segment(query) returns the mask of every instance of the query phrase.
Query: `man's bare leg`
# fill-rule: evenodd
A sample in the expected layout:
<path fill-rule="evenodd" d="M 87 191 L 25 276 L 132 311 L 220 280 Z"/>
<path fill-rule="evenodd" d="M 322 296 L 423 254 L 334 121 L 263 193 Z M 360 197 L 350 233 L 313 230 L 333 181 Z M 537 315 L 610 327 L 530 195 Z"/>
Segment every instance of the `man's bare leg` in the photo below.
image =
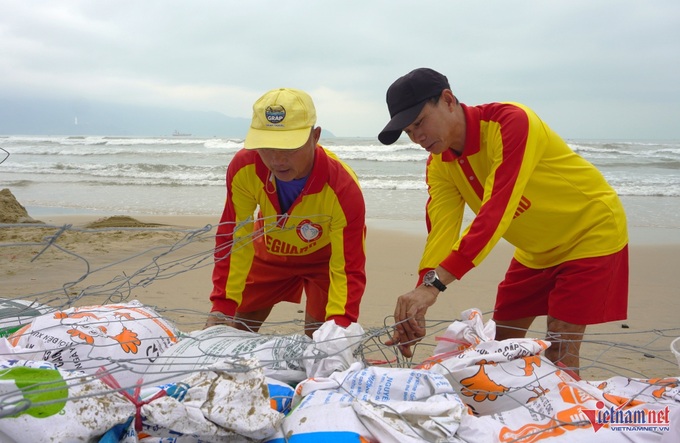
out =
<path fill-rule="evenodd" d="M 320 321 L 312 317 L 310 314 L 306 313 L 305 316 L 305 333 L 308 337 L 312 338 L 313 333 L 320 327 L 323 322 Z"/>
<path fill-rule="evenodd" d="M 535 317 L 526 317 L 519 319 L 506 321 L 494 320 L 496 324 L 496 340 L 503 340 L 513 338 L 524 338 Z"/>
<path fill-rule="evenodd" d="M 246 313 L 242 312 L 237 312 L 234 318 L 233 325 L 236 329 L 254 332 L 258 332 L 261 326 L 267 319 L 272 309 L 271 307 Z"/>
<path fill-rule="evenodd" d="M 234 319 L 233 326 L 238 329 L 254 332 L 258 332 L 261 326 L 266 320 L 270 313 L 272 308 L 271 308 L 245 313 L 237 313 Z M 311 338 L 314 332 L 320 327 L 323 322 L 321 322 L 310 315 L 306 313 L 305 318 L 305 334 Z"/>
<path fill-rule="evenodd" d="M 545 351 L 545 356 L 554 363 L 561 363 L 579 375 L 579 356 L 581 343 L 587 325 L 578 325 L 565 322 L 550 316 L 547 317 L 547 335 L 546 339 L 551 342 L 551 346 Z"/>

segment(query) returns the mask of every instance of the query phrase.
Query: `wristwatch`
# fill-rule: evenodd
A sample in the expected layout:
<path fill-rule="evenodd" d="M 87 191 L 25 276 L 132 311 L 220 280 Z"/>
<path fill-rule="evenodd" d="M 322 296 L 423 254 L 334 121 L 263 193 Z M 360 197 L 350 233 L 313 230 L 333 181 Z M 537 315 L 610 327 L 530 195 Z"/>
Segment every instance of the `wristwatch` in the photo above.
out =
<path fill-rule="evenodd" d="M 424 275 L 423 280 L 423 284 L 426 286 L 432 286 L 436 288 L 441 292 L 445 291 L 448 287 L 440 281 L 438 276 L 435 270 L 430 270 Z"/>

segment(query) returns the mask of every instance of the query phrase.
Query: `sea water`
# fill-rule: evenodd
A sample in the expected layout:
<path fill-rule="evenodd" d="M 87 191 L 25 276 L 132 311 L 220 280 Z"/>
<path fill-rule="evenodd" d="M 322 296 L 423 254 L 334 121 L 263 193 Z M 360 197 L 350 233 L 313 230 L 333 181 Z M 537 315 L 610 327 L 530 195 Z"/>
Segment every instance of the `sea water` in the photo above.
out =
<path fill-rule="evenodd" d="M 8 188 L 33 217 L 69 213 L 100 213 L 110 215 L 210 215 L 219 218 L 225 200 L 225 172 L 231 158 L 243 146 L 243 140 L 226 138 L 158 137 L 7 136 L 0 138 L 0 189 Z M 566 140 L 570 146 L 599 169 L 622 198 L 630 226 L 680 230 L 680 141 Z M 423 221 L 427 193 L 425 183 L 425 165 L 428 153 L 403 137 L 394 145 L 384 146 L 374 138 L 322 138 L 321 144 L 334 152 L 357 172 L 366 199 L 368 219 Z"/>

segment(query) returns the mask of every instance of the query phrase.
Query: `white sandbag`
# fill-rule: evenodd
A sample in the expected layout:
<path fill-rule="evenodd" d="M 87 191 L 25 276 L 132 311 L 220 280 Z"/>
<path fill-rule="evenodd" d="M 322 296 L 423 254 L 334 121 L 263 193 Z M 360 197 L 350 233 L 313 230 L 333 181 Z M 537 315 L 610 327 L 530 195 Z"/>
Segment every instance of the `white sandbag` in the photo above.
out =
<path fill-rule="evenodd" d="M 454 436 L 459 422 L 466 409 L 445 378 L 433 372 L 410 369 L 374 367 L 364 368 L 361 363 L 356 363 L 346 371 L 333 373 L 330 377 L 306 380 L 297 385 L 293 411 L 283 420 L 280 433 L 271 439 L 271 443 L 280 441 L 285 436 L 292 442 L 296 435 L 303 441 L 357 441 L 402 442 L 445 441 Z"/>
<path fill-rule="evenodd" d="M 40 303 L 36 301 L 29 300 L 11 299 L 0 298 L 0 337 L 7 337 L 25 325 L 31 322 L 36 317 L 47 313 L 54 310 L 54 308 Z"/>
<path fill-rule="evenodd" d="M 374 443 L 378 441 L 372 438 L 368 430 L 363 424 L 352 407 L 350 402 L 344 403 L 335 403 L 318 405 L 314 407 L 301 410 L 296 409 L 283 419 L 279 430 L 269 438 L 265 439 L 263 443 L 314 443 L 318 442 L 347 443 Z"/>
<path fill-rule="evenodd" d="M 490 333 L 495 333 L 495 326 L 482 324 L 481 312 L 473 309 L 462 313 L 463 321 L 453 322 L 442 337 L 436 337 L 438 343 L 433 357 L 427 359 L 417 368 L 430 370 L 445 376 L 457 390 L 462 399 L 477 415 L 485 415 L 515 408 L 533 401 L 556 387 L 562 380 L 574 381 L 569 375 L 540 354 L 551 345 L 547 341 L 535 339 L 511 339 L 500 341 L 494 340 Z"/>
<path fill-rule="evenodd" d="M 296 334 L 285 336 L 263 335 L 241 330 L 225 325 L 217 325 L 206 329 L 194 331 L 184 336 L 175 344 L 164 351 L 156 360 L 154 365 L 148 367 L 144 376 L 145 383 L 166 383 L 182 380 L 190 374 L 224 359 L 231 360 L 243 358 L 258 360 L 266 375 L 284 382 L 298 382 L 306 377 L 302 360 L 304 351 L 311 344 L 311 339 L 305 335 Z"/>
<path fill-rule="evenodd" d="M 300 403 L 310 405 L 319 404 L 316 396 L 314 401 L 309 395 L 318 390 L 325 390 L 336 391 L 323 400 L 323 403 L 338 401 L 358 400 L 379 402 L 392 401 L 418 401 L 426 399 L 434 395 L 455 392 L 444 376 L 430 371 L 400 368 L 365 367 L 360 363 L 355 363 L 346 371 L 333 373 L 329 377 L 308 379 L 298 384 L 296 388 L 296 393 L 293 403 L 296 408 Z"/>
<path fill-rule="evenodd" d="M 98 443 L 167 443 L 171 442 L 192 443 L 244 443 L 261 442 L 263 437 L 275 433 L 275 427 L 284 416 L 275 410 L 293 398 L 293 388 L 275 380 L 263 376 L 262 369 L 254 367 L 257 361 L 240 361 L 235 366 L 223 362 L 193 373 L 182 381 L 156 386 L 144 386 L 135 393 L 141 406 L 140 422 L 129 422 L 111 429 Z M 274 405 L 272 395 L 281 395 Z"/>
<path fill-rule="evenodd" d="M 482 314 L 479 310 L 474 308 L 463 311 L 461 315 L 462 321 L 453 321 L 442 336 L 434 337 L 437 344 L 433 353 L 433 357 L 427 359 L 426 363 L 435 363 L 453 357 L 458 357 L 458 360 L 452 360 L 456 367 L 465 367 L 468 362 L 475 363 L 486 359 L 487 353 L 499 353 L 498 360 L 511 360 L 519 357 L 536 355 L 549 347 L 550 343 L 543 340 L 531 339 L 514 339 L 504 340 L 501 346 L 495 339 L 495 322 L 491 319 L 485 324 L 483 323 Z M 461 356 L 466 353 L 470 355 Z"/>
<path fill-rule="evenodd" d="M 670 423 L 670 429 L 667 431 L 662 433 L 660 443 L 676 443 L 680 442 L 680 407 L 675 407 L 671 412 L 669 417 Z"/>
<path fill-rule="evenodd" d="M 282 414 L 271 408 L 266 381 L 262 370 L 256 360 L 241 362 L 237 365 L 224 362 L 219 362 L 184 379 L 182 383 L 189 386 L 185 396 L 181 401 L 171 397 L 162 397 L 143 406 L 144 429 L 147 434 L 158 437 L 183 436 L 205 442 L 224 442 L 256 440 L 261 440 L 273 434 L 283 418 Z"/>
<path fill-rule="evenodd" d="M 352 407 L 362 423 L 377 442 L 384 443 L 392 442 L 397 443 L 446 442 L 460 441 L 454 436 L 465 412 L 465 408 L 455 394 L 442 394 L 433 396 L 422 401 L 395 401 L 384 404 L 362 401 L 351 402 Z"/>
<path fill-rule="evenodd" d="M 437 343 L 433 352 L 434 356 L 450 354 L 454 355 L 483 342 L 495 340 L 496 325 L 492 319 L 484 323 L 481 311 L 475 308 L 472 308 L 461 312 L 461 321 L 455 321 L 449 325 L 444 334 L 435 338 Z"/>
<path fill-rule="evenodd" d="M 459 427 L 458 436 L 464 440 L 472 443 L 489 441 L 487 434 L 486 440 L 479 440 L 477 436 L 481 432 L 492 432 L 491 441 L 506 442 L 529 442 L 548 441 L 552 443 L 589 443 L 593 442 L 616 443 L 623 441 L 642 443 L 659 442 L 664 431 L 660 432 L 655 426 L 653 431 L 644 424 L 631 422 L 625 423 L 625 417 L 638 417 L 651 414 L 655 416 L 667 414 L 668 405 L 632 401 L 622 398 L 622 402 L 613 403 L 607 400 L 601 391 L 582 381 L 561 383 L 554 389 L 532 402 L 514 409 L 479 417 L 466 417 Z M 612 415 L 620 414 L 618 418 L 611 419 Z"/>
<path fill-rule="evenodd" d="M 354 354 L 363 341 L 364 329 L 357 323 L 352 323 L 346 328 L 341 327 L 333 321 L 327 321 L 313 333 L 313 343 L 305 349 L 303 361 L 307 378 L 327 377 L 334 372 L 347 370 L 351 365 L 359 360 Z"/>
<path fill-rule="evenodd" d="M 43 361 L 12 360 L 12 361 L 0 360 L 0 439 L 4 443 L 49 442 L 84 442 L 93 441 L 117 424 L 123 423 L 135 414 L 135 407 L 125 398 L 100 381 L 80 371 L 67 371 L 55 368 L 51 363 Z"/>
<path fill-rule="evenodd" d="M 588 383 L 602 391 L 605 396 L 616 396 L 620 397 L 633 398 L 638 401 L 673 404 L 680 403 L 680 377 L 672 377 L 649 379 L 635 379 L 619 376 L 615 376 L 603 381 L 589 381 Z"/>
<path fill-rule="evenodd" d="M 12 345 L 21 349 L 23 358 L 29 360 L 43 360 L 51 362 L 60 368 L 70 370 L 80 370 L 89 374 L 94 374 L 102 367 L 116 378 L 122 387 L 132 387 L 139 381 L 149 365 L 152 365 L 164 350 L 177 341 L 178 332 L 172 323 L 162 318 L 152 309 L 135 300 L 129 303 L 78 307 L 40 316 L 10 336 L 9 340 Z"/>

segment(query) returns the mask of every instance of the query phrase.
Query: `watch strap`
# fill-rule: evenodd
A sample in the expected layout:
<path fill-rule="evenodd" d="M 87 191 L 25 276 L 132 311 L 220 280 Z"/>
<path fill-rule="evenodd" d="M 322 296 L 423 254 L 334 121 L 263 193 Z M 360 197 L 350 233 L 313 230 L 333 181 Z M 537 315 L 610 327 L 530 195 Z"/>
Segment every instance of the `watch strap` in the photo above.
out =
<path fill-rule="evenodd" d="M 436 276 L 432 282 L 432 286 L 433 286 L 439 290 L 441 292 L 445 291 L 447 288 L 447 286 L 442 283 Z"/>

